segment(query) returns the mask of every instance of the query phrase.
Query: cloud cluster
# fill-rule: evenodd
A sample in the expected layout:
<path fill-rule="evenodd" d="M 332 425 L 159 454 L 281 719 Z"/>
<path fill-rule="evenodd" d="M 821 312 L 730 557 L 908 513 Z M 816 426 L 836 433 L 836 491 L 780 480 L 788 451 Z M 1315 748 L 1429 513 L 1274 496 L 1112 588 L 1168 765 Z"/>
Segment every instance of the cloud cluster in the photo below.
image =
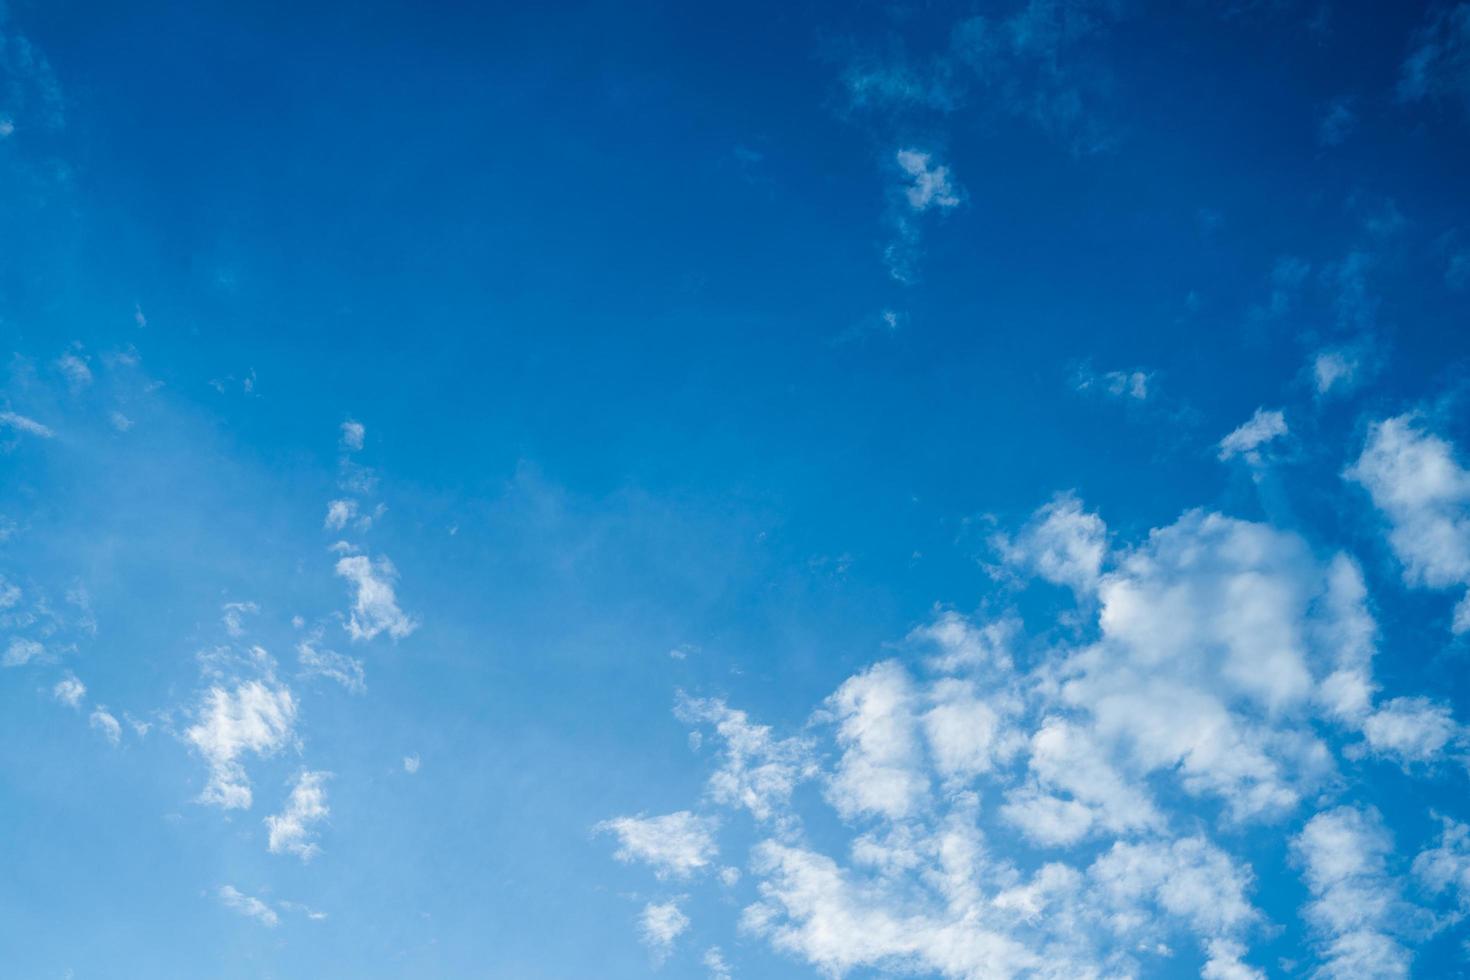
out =
<path fill-rule="evenodd" d="M 802 732 L 784 738 L 718 699 L 678 698 L 676 716 L 703 729 L 699 744 L 715 746 L 711 775 L 696 810 L 607 822 L 620 838 L 619 858 L 648 862 L 659 876 L 694 881 L 720 850 L 721 810 L 744 811 L 756 838 L 747 863 L 756 897 L 739 915 L 743 931 L 833 977 L 861 970 L 955 978 L 1132 975 L 1191 947 L 1214 979 L 1265 977 L 1249 955 L 1266 922 L 1253 900 L 1255 869 L 1221 845 L 1246 826 L 1297 826 L 1290 849 L 1310 896 L 1302 912 L 1327 976 L 1401 975 L 1424 928 L 1393 863 L 1392 843 L 1371 810 L 1322 802 L 1345 789 L 1351 766 L 1382 760 L 1412 773 L 1457 757 L 1465 734 L 1447 705 L 1414 695 L 1381 699 L 1372 668 L 1378 640 L 1361 569 L 1347 554 L 1321 554 L 1299 535 L 1262 523 L 1195 509 L 1129 545 L 1115 541 L 1101 517 L 1065 493 L 992 542 L 1018 583 L 1034 579 L 1065 586 L 1076 599 L 1071 640 L 1038 642 L 1012 613 L 981 621 L 944 609 L 909 633 L 900 656 L 858 670 L 815 708 Z M 1423 889 L 1470 902 L 1470 832 L 1453 821 L 1414 865 Z M 1398 475 L 1459 487 L 1446 447 L 1430 446 L 1440 477 L 1417 460 Z M 1415 507 L 1444 493 L 1410 494 Z M 1262 444 L 1242 437 L 1242 454 Z"/>

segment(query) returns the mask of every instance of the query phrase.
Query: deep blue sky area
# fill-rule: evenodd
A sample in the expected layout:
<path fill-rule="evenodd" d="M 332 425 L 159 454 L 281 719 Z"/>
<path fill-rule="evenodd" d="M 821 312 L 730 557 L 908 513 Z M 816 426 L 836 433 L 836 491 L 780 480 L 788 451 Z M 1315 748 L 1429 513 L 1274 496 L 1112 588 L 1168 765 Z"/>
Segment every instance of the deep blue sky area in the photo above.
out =
<path fill-rule="evenodd" d="M 0 975 L 7 977 L 981 978 L 1465 976 L 1470 945 L 1470 653 L 1470 2 L 1038 0 L 748 4 L 105 3 L 0 0 Z"/>

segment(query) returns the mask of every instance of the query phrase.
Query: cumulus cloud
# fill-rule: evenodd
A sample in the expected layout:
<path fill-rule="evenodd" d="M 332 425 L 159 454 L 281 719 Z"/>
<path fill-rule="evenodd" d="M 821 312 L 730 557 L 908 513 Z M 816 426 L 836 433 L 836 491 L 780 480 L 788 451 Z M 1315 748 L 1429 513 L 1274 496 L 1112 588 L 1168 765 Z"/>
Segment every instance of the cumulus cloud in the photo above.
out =
<path fill-rule="evenodd" d="M 914 689 L 905 670 L 893 660 L 878 664 L 846 681 L 830 699 L 829 706 L 837 725 L 837 741 L 844 751 L 828 784 L 828 798 L 843 817 L 874 814 L 897 820 L 914 812 L 923 802 L 929 788 L 917 761 L 920 748 Z"/>
<path fill-rule="evenodd" d="M 996 535 L 991 541 L 1007 563 L 1033 572 L 1048 581 L 1069 587 L 1080 594 L 1092 592 L 1096 587 L 1107 552 L 1107 527 L 1097 514 L 1085 511 L 1080 500 L 1072 493 L 1062 493 L 1038 510 L 1014 539 L 1003 534 Z"/>
<path fill-rule="evenodd" d="M 231 885 L 224 885 L 218 891 L 219 900 L 228 908 L 255 920 L 268 927 L 275 927 L 279 921 L 278 914 L 261 900 L 244 894 Z"/>
<path fill-rule="evenodd" d="M 340 424 L 340 442 L 343 448 L 348 451 L 355 451 L 363 449 L 365 434 L 365 427 L 362 423 L 349 419 Z"/>
<path fill-rule="evenodd" d="M 1360 367 L 1360 356 L 1354 352 L 1344 349 L 1331 349 L 1318 352 L 1313 359 L 1312 366 L 1313 378 L 1317 395 L 1323 396 L 1335 390 L 1340 391 L 1350 388 L 1357 380 Z"/>
<path fill-rule="evenodd" d="M 0 666 L 9 667 L 16 667 L 23 666 L 29 663 L 43 661 L 47 656 L 45 647 L 37 641 L 21 637 L 16 637 L 11 639 L 4 653 L 0 658 Z"/>
<path fill-rule="evenodd" d="M 625 862 L 639 861 L 650 865 L 659 877 L 685 878 L 708 867 L 718 852 L 713 833 L 717 825 L 713 819 L 698 816 L 689 811 L 678 811 L 667 815 L 651 817 L 621 817 L 599 823 L 595 830 L 616 835 L 620 843 L 615 857 Z"/>
<path fill-rule="evenodd" d="M 1404 567 L 1406 583 L 1440 589 L 1470 585 L 1470 474 L 1459 463 L 1449 442 L 1423 430 L 1414 417 L 1405 415 L 1372 424 L 1362 455 L 1344 474 L 1367 490 L 1375 506 L 1389 519 L 1389 545 Z M 1452 628 L 1458 633 L 1470 630 L 1470 594 L 1456 608 Z"/>
<path fill-rule="evenodd" d="M 1252 902 L 1256 871 L 1214 842 L 1212 825 L 1236 838 L 1242 822 L 1280 826 L 1313 899 L 1303 911 L 1328 976 L 1392 975 L 1405 958 L 1408 908 L 1387 863 L 1392 850 L 1371 814 L 1344 808 L 1300 824 L 1304 801 L 1327 799 L 1345 783 L 1333 745 L 1348 758 L 1371 752 L 1410 767 L 1448 756 L 1460 746 L 1462 732 L 1446 706 L 1411 695 L 1380 700 L 1372 666 L 1378 640 L 1361 569 L 1347 554 L 1319 555 L 1301 536 L 1265 524 L 1194 510 L 1132 543 L 1111 540 L 1101 518 L 1067 496 L 1044 507 L 1003 544 L 1018 571 L 1075 587 L 1078 611 L 1039 641 L 1011 614 L 983 624 L 941 609 L 897 647 L 912 661 L 884 660 L 853 673 L 818 703 L 798 735 L 784 738 L 718 699 L 678 699 L 678 718 L 714 729 L 714 752 L 704 803 L 749 813 L 756 838 L 747 872 L 758 898 L 740 914 L 742 930 L 827 975 L 864 971 L 949 978 L 1151 976 L 1181 947 L 1194 949 L 1206 979 L 1263 980 L 1250 954 L 1252 938 L 1269 926 Z M 1419 863 L 1425 889 L 1459 888 L 1466 831 L 1449 829 Z M 712 864 L 720 824 L 698 838 Z M 1014 864 L 1018 846 L 1038 859 Z"/>
<path fill-rule="evenodd" d="M 69 674 L 53 687 L 53 697 L 58 701 L 74 709 L 79 707 L 86 693 L 86 687 L 75 675 Z"/>
<path fill-rule="evenodd" d="M 394 587 L 397 577 L 396 569 L 386 557 L 381 557 L 375 562 L 364 555 L 350 555 L 337 560 L 336 574 L 345 579 L 355 588 L 355 600 L 346 627 L 353 640 L 371 640 L 385 631 L 395 640 L 408 636 L 419 625 L 399 608 Z"/>
<path fill-rule="evenodd" d="M 689 928 L 689 919 L 680 908 L 678 902 L 672 900 L 660 903 L 650 902 L 645 906 L 639 920 L 640 933 L 643 940 L 653 953 L 656 960 L 662 962 L 671 951 L 677 938 Z"/>
<path fill-rule="evenodd" d="M 927 662 L 936 671 L 951 672 L 964 668 L 975 669 L 987 666 L 1008 670 L 1012 667 L 1011 646 L 1020 630 L 1020 621 L 1009 616 L 978 625 L 955 611 L 946 611 L 938 614 L 932 622 L 912 629 L 907 638 L 909 643 L 918 646 L 926 646 L 935 651 Z"/>
<path fill-rule="evenodd" d="M 321 851 L 314 838 L 313 826 L 328 817 L 330 812 L 327 802 L 325 784 L 332 774 L 320 771 L 307 771 L 299 774 L 283 812 L 264 818 L 268 831 L 268 848 L 271 853 L 291 853 L 307 862 Z"/>
<path fill-rule="evenodd" d="M 251 602 L 230 602 L 224 604 L 222 608 L 222 621 L 228 635 L 237 638 L 245 635 L 244 620 L 247 615 L 253 615 L 259 612 L 258 604 Z"/>
<path fill-rule="evenodd" d="M 249 808 L 252 802 L 252 794 L 242 759 L 248 754 L 263 756 L 275 753 L 291 741 L 297 706 L 290 689 L 258 680 L 251 680 L 236 685 L 232 690 L 218 685 L 210 688 L 196 712 L 197 723 L 185 730 L 184 737 L 203 757 L 209 768 L 209 779 L 199 798 L 201 802 L 226 808 Z"/>
<path fill-rule="evenodd" d="M 1292 841 L 1292 851 L 1303 867 L 1304 878 L 1313 898 L 1303 909 L 1303 915 L 1320 939 L 1323 962 L 1317 974 L 1331 980 L 1357 980 L 1364 977 L 1408 977 L 1411 954 L 1398 938 L 1403 914 L 1399 882 L 1387 871 L 1387 860 L 1394 848 L 1377 812 L 1344 806 L 1315 815 Z"/>
<path fill-rule="evenodd" d="M 357 515 L 357 501 L 350 499 L 337 499 L 329 502 L 327 514 L 324 520 L 324 528 L 331 530 L 340 530 Z"/>
<path fill-rule="evenodd" d="M 1224 462 L 1238 456 L 1243 458 L 1252 465 L 1258 465 L 1262 462 L 1261 447 L 1288 434 L 1288 428 L 1282 411 L 1258 408 L 1249 420 L 1223 438 L 1218 445 L 1218 458 Z"/>
<path fill-rule="evenodd" d="M 676 705 L 676 717 L 687 723 L 712 725 L 722 745 L 720 764 L 707 783 L 707 795 L 716 804 L 744 808 L 760 823 L 771 823 L 789 830 L 794 819 L 790 811 L 792 795 L 798 785 L 816 777 L 818 769 L 810 743 L 800 737 L 776 738 L 770 726 L 753 723 L 745 711 L 730 708 L 721 699 L 691 699 L 681 695 Z"/>
<path fill-rule="evenodd" d="M 947 166 L 935 163 L 931 153 L 910 148 L 898 150 L 894 158 L 906 179 L 904 197 L 909 207 L 918 212 L 923 212 L 933 208 L 944 210 L 958 206 L 961 202 L 961 197 Z"/>

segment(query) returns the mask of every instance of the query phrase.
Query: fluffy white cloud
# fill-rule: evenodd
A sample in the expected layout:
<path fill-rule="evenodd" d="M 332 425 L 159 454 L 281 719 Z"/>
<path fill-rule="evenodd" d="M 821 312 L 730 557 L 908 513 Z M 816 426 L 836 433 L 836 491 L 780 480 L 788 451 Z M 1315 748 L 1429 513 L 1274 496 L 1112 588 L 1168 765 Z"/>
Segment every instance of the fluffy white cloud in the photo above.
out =
<path fill-rule="evenodd" d="M 844 818 L 873 813 L 895 820 L 909 815 L 921 807 L 929 786 L 918 761 L 921 745 L 917 726 L 915 694 L 907 674 L 897 662 L 887 661 L 847 680 L 829 700 L 830 709 L 838 725 L 837 740 L 844 752 L 828 784 L 828 798 Z"/>
<path fill-rule="evenodd" d="M 1325 395 L 1334 390 L 1340 390 L 1351 387 L 1357 379 L 1360 363 L 1358 355 L 1350 351 L 1339 349 L 1320 351 L 1314 358 L 1312 364 L 1313 378 L 1318 395 Z"/>
<path fill-rule="evenodd" d="M 243 894 L 231 885 L 225 885 L 218 890 L 218 898 L 226 907 L 256 920 L 267 927 L 274 927 L 280 922 L 276 912 L 259 899 Z"/>
<path fill-rule="evenodd" d="M 108 742 L 115 746 L 119 744 L 121 736 L 121 726 L 114 716 L 103 706 L 99 706 L 92 711 L 89 717 L 89 726 L 100 733 Z"/>
<path fill-rule="evenodd" d="M 58 701 L 74 709 L 79 707 L 82 700 L 86 693 L 86 687 L 75 675 L 69 674 L 53 687 L 53 697 Z"/>
<path fill-rule="evenodd" d="M 326 516 L 324 520 L 324 528 L 331 530 L 340 530 L 357 515 L 357 500 L 349 499 L 337 499 L 329 502 Z"/>
<path fill-rule="evenodd" d="M 1404 567 L 1406 583 L 1439 589 L 1470 585 L 1470 473 L 1459 464 L 1450 443 L 1420 428 L 1415 417 L 1405 415 L 1372 424 L 1363 452 L 1344 476 L 1362 485 L 1390 522 L 1389 544 Z M 1455 611 L 1453 626 L 1456 633 L 1470 630 L 1470 594 Z"/>
<path fill-rule="evenodd" d="M 789 830 L 795 821 L 789 811 L 792 794 L 799 784 L 815 777 L 818 771 L 810 743 L 800 738 L 775 739 L 769 726 L 752 723 L 745 712 L 730 708 L 719 699 L 692 699 L 681 696 L 676 706 L 676 717 L 687 723 L 712 724 L 723 745 L 721 766 L 710 776 L 707 795 L 717 804 L 745 808 L 757 821 L 774 823 Z"/>
<path fill-rule="evenodd" d="M 1402 697 L 1388 701 L 1366 718 L 1363 724 L 1363 730 L 1367 743 L 1374 751 L 1394 757 L 1406 763 L 1431 761 L 1460 736 L 1460 727 L 1454 720 L 1449 707 L 1421 697 Z"/>
<path fill-rule="evenodd" d="M 650 902 L 645 906 L 639 920 L 641 936 L 658 961 L 664 960 L 672 949 L 676 939 L 688 929 L 689 919 L 682 911 L 677 902 L 672 900 L 660 903 Z"/>
<path fill-rule="evenodd" d="M 350 555 L 338 560 L 335 572 L 355 587 L 355 600 L 346 627 L 353 640 L 370 640 L 384 632 L 396 640 L 406 637 L 419 625 L 399 608 L 394 586 L 397 576 L 395 568 L 385 556 L 374 562 L 364 555 Z"/>
<path fill-rule="evenodd" d="M 365 428 L 362 423 L 349 419 L 340 424 L 340 441 L 343 448 L 349 451 L 356 451 L 363 448 L 365 435 Z"/>
<path fill-rule="evenodd" d="M 721 949 L 717 946 L 708 948 L 702 958 L 702 963 L 708 971 L 709 980 L 731 980 L 732 976 L 731 968 Z"/>
<path fill-rule="evenodd" d="M 1202 957 L 1201 976 L 1215 980 L 1263 980 L 1248 943 L 1265 922 L 1250 902 L 1255 872 L 1204 836 L 1207 827 L 1300 820 L 1302 802 L 1335 791 L 1344 775 L 1328 746 L 1389 756 L 1406 765 L 1444 756 L 1461 743 L 1461 731 L 1446 707 L 1418 697 L 1379 700 L 1372 668 L 1378 637 L 1361 571 L 1348 555 L 1319 556 L 1300 536 L 1266 525 L 1193 510 L 1132 546 L 1110 544 L 1105 524 L 1073 498 L 1062 496 L 1002 543 L 1014 568 L 1075 588 L 1078 608 L 1042 638 L 1019 638 L 1020 622 L 1004 616 L 985 627 L 946 610 L 910 632 L 902 646 L 913 664 L 886 659 L 849 677 L 815 708 L 800 737 L 783 739 L 721 701 L 679 698 L 680 720 L 714 726 L 720 746 L 705 801 L 751 812 L 758 839 L 748 871 L 759 898 L 740 917 L 745 930 L 829 976 L 868 970 L 970 980 L 976 977 L 1089 977 L 1147 975 L 1183 941 Z M 1403 904 L 1380 827 L 1359 811 L 1345 809 L 1313 818 L 1291 846 L 1315 899 L 1304 911 L 1330 976 L 1393 975 L 1406 962 Z M 1422 881 L 1444 892 L 1460 881 L 1468 831 L 1450 831 L 1420 861 Z M 1023 870 L 1004 857 L 1022 840 L 1039 849 L 1069 848 Z M 1343 870 L 1340 852 L 1366 855 L 1367 865 Z M 807 822 L 824 830 L 820 845 L 806 836 Z M 824 792 L 795 793 L 808 780 Z M 807 812 L 826 805 L 819 824 Z"/>
<path fill-rule="evenodd" d="M 900 169 L 907 179 L 904 194 L 907 205 L 915 211 L 922 212 L 934 208 L 945 210 L 955 207 L 961 203 L 961 195 L 952 178 L 948 167 L 934 163 L 931 153 L 909 148 L 898 150 L 895 158 Z"/>
<path fill-rule="evenodd" d="M 21 637 L 14 637 L 10 642 L 3 656 L 0 656 L 0 666 L 7 667 L 14 667 L 23 666 L 33 661 L 44 660 L 46 653 L 44 646 L 37 641 Z"/>
<path fill-rule="evenodd" d="M 1287 435 L 1288 430 L 1283 411 L 1258 408 L 1250 419 L 1221 439 L 1218 448 L 1218 458 L 1223 461 L 1239 456 L 1254 466 L 1262 462 L 1261 447 L 1274 440 Z"/>
<path fill-rule="evenodd" d="M 641 861 L 652 866 L 659 877 L 671 876 L 685 878 L 708 867 L 718 852 L 713 834 L 717 824 L 712 818 L 700 817 L 688 811 L 678 811 L 667 815 L 652 817 L 620 817 L 598 824 L 597 831 L 615 833 L 620 844 L 615 857 L 626 862 Z"/>
<path fill-rule="evenodd" d="M 945 611 L 936 616 L 933 622 L 914 628 L 906 638 L 911 644 L 931 646 L 936 652 L 928 663 L 934 670 L 952 672 L 960 669 L 990 666 L 1006 671 L 1012 667 L 1011 645 L 1020 629 L 1020 621 L 1014 618 L 1004 618 L 977 626 L 964 616 L 952 611 Z"/>
<path fill-rule="evenodd" d="M 1303 916 L 1319 936 L 1322 946 L 1323 963 L 1317 974 L 1331 980 L 1358 980 L 1365 977 L 1408 977 L 1412 954 L 1395 938 L 1403 915 L 1399 885 L 1386 868 L 1393 844 L 1376 813 L 1345 806 L 1315 815 L 1292 841 L 1293 852 L 1303 867 L 1304 879 L 1314 899 L 1303 908 Z"/>
<path fill-rule="evenodd" d="M 232 637 L 238 638 L 245 635 L 244 620 L 247 615 L 255 615 L 260 611 L 257 604 L 253 602 L 230 602 L 224 604 L 222 608 L 222 621 L 227 633 Z"/>
<path fill-rule="evenodd" d="M 1461 914 L 1470 914 L 1470 826 L 1458 821 L 1441 817 L 1442 831 L 1435 846 L 1420 852 L 1413 861 L 1413 875 L 1430 895 L 1440 895 L 1449 890 L 1457 900 Z"/>
<path fill-rule="evenodd" d="M 992 542 L 1008 564 L 1033 572 L 1048 581 L 1070 587 L 1079 593 L 1094 591 L 1108 551 L 1106 525 L 1098 515 L 1084 510 L 1081 501 L 1072 493 L 1062 493 L 1037 511 L 1014 539 L 1002 534 L 993 537 Z"/>
<path fill-rule="evenodd" d="M 403 757 L 402 764 L 404 772 L 411 775 L 416 773 L 420 770 L 421 762 L 420 757 L 416 754 Z"/>
<path fill-rule="evenodd" d="M 321 850 L 314 838 L 313 825 L 327 818 L 330 813 L 327 803 L 325 783 L 332 774 L 319 771 L 307 771 L 299 774 L 283 812 L 264 818 L 268 831 L 268 848 L 271 853 L 292 853 L 307 862 Z"/>
<path fill-rule="evenodd" d="M 251 790 L 242 761 L 245 754 L 270 755 L 290 742 L 297 709 L 295 700 L 289 689 L 257 680 L 239 683 L 233 690 L 215 685 L 208 691 L 196 712 L 197 722 L 185 731 L 184 737 L 202 756 L 209 767 L 209 779 L 199 801 L 227 808 L 248 808 L 252 802 Z"/>

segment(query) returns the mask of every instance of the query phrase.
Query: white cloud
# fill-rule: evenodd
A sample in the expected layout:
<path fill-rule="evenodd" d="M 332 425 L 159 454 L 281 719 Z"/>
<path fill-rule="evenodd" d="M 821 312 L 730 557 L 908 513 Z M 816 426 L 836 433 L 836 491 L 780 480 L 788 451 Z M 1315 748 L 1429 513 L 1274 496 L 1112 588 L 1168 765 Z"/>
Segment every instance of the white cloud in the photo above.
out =
<path fill-rule="evenodd" d="M 730 708 L 719 699 L 690 699 L 681 695 L 675 710 L 676 717 L 687 723 L 712 724 L 723 745 L 721 764 L 709 779 L 707 794 L 718 805 L 744 807 L 758 822 L 771 822 L 789 829 L 794 819 L 789 811 L 793 792 L 799 784 L 816 776 L 817 768 L 809 742 L 799 738 L 775 739 L 769 726 L 753 724 L 745 712 Z"/>
<path fill-rule="evenodd" d="M 620 845 L 614 856 L 625 862 L 640 861 L 649 864 L 660 878 L 668 876 L 685 878 L 707 867 L 718 853 L 713 834 L 717 824 L 712 818 L 700 817 L 688 811 L 678 811 L 667 815 L 652 817 L 620 817 L 600 823 L 595 829 L 599 832 L 609 832 L 617 835 Z"/>
<path fill-rule="evenodd" d="M 280 922 L 276 912 L 259 899 L 243 894 L 231 885 L 225 885 L 218 890 L 218 898 L 226 907 L 258 921 L 268 927 L 274 927 Z"/>
<path fill-rule="evenodd" d="M 91 384 L 93 380 L 93 375 L 86 361 L 75 353 L 69 352 L 59 357 L 55 365 L 65 378 L 72 389 L 76 390 Z"/>
<path fill-rule="evenodd" d="M 89 716 L 89 726 L 98 732 L 114 746 L 119 745 L 121 734 L 121 726 L 114 716 L 103 706 L 97 706 Z"/>
<path fill-rule="evenodd" d="M 342 447 L 349 451 L 356 451 L 362 449 L 364 444 L 365 428 L 362 423 L 350 419 L 343 422 L 340 427 L 340 439 Z"/>
<path fill-rule="evenodd" d="M 119 411 L 115 410 L 110 413 L 109 420 L 113 427 L 120 432 L 127 432 L 135 425 L 134 421 Z"/>
<path fill-rule="evenodd" d="M 58 701 L 72 708 L 79 708 L 81 702 L 86 693 L 86 686 L 74 675 L 70 673 L 53 687 L 53 697 Z"/>
<path fill-rule="evenodd" d="M 360 694 L 366 691 L 364 666 L 361 660 L 329 650 L 317 649 L 314 640 L 300 642 L 297 647 L 298 661 L 302 676 L 319 676 L 335 681 L 354 694 Z"/>
<path fill-rule="evenodd" d="M 1470 914 L 1470 825 L 1441 816 L 1442 831 L 1435 846 L 1426 849 L 1416 856 L 1412 868 L 1415 878 L 1429 894 L 1437 896 L 1448 890 L 1454 894 L 1461 914 Z"/>
<path fill-rule="evenodd" d="M 346 627 L 353 640 L 370 640 L 386 631 L 394 640 L 406 637 L 416 629 L 419 624 L 402 612 L 397 603 L 394 585 L 397 575 L 393 565 L 385 556 L 373 562 L 365 555 L 351 555 L 339 559 L 336 565 L 336 574 L 346 579 L 355 586 L 356 592 L 353 608 Z"/>
<path fill-rule="evenodd" d="M 932 670 L 951 672 L 964 668 L 991 666 L 1007 672 L 1012 666 L 1011 646 L 1020 629 L 1020 621 L 1014 618 L 1003 618 L 977 626 L 965 617 L 953 611 L 944 611 L 937 615 L 932 623 L 914 628 L 907 637 L 909 643 L 932 646 L 938 653 L 927 661 Z"/>
<path fill-rule="evenodd" d="M 827 786 L 828 799 L 844 818 L 870 813 L 896 820 L 912 814 L 921 806 L 929 788 L 918 764 L 919 745 L 914 689 L 904 669 L 896 661 L 887 661 L 847 680 L 829 700 L 829 707 L 838 725 L 837 742 L 845 750 Z"/>
<path fill-rule="evenodd" d="M 675 900 L 659 903 L 649 902 L 640 915 L 640 932 L 643 940 L 653 953 L 657 961 L 662 962 L 671 951 L 677 938 L 688 929 L 689 920 Z"/>
<path fill-rule="evenodd" d="M 1454 720 L 1448 706 L 1434 703 L 1423 697 L 1400 697 L 1387 702 L 1365 719 L 1362 728 L 1368 744 L 1374 751 L 1394 757 L 1406 763 L 1431 761 L 1460 736 L 1460 727 Z"/>
<path fill-rule="evenodd" d="M 1313 359 L 1313 377 L 1318 395 L 1325 395 L 1334 390 L 1341 390 L 1349 388 L 1356 382 L 1360 367 L 1360 357 L 1351 351 L 1340 349 L 1320 351 Z"/>
<path fill-rule="evenodd" d="M 702 963 L 708 971 L 709 980 L 731 980 L 732 976 L 731 968 L 719 946 L 708 948 L 702 958 Z"/>
<path fill-rule="evenodd" d="M 961 204 L 961 195 L 953 181 L 948 166 L 935 164 L 930 153 L 910 148 L 898 150 L 895 157 L 900 168 L 908 179 L 904 192 L 906 202 L 914 211 L 923 212 L 933 208 L 946 210 Z"/>
<path fill-rule="evenodd" d="M 1365 487 L 1375 505 L 1390 521 L 1389 544 L 1403 566 L 1406 583 L 1438 589 L 1470 585 L 1470 473 L 1461 467 L 1449 442 L 1421 430 L 1412 416 L 1401 416 L 1373 424 L 1361 456 L 1343 475 Z M 1456 609 L 1452 628 L 1458 633 L 1470 630 L 1470 595 Z"/>
<path fill-rule="evenodd" d="M 27 638 L 17 637 L 11 640 L 4 654 L 0 659 L 0 666 L 9 667 L 23 666 L 33 661 L 39 661 L 45 659 L 46 655 L 45 647 L 39 642 Z"/>
<path fill-rule="evenodd" d="M 284 810 L 279 814 L 264 818 L 269 832 L 268 848 L 271 853 L 292 853 L 307 862 L 321 850 L 314 838 L 313 825 L 327 818 L 330 812 L 327 804 L 325 782 L 332 774 L 320 771 L 307 771 L 299 774 Z"/>
<path fill-rule="evenodd" d="M 1251 419 L 1224 437 L 1219 444 L 1218 458 L 1224 461 L 1240 456 L 1253 466 L 1262 463 L 1261 447 L 1289 433 L 1283 412 L 1258 408 Z"/>
<path fill-rule="evenodd" d="M 1062 493 L 1037 511 L 1013 540 L 1004 535 L 996 535 L 991 542 L 1008 564 L 1031 571 L 1048 581 L 1070 587 L 1079 594 L 1093 592 L 1107 554 L 1107 527 L 1099 516 L 1085 511 L 1080 500 L 1073 493 Z"/>
<path fill-rule="evenodd" d="M 237 685 L 233 691 L 216 685 L 207 692 L 196 713 L 197 723 L 185 731 L 184 736 L 202 755 L 209 767 L 209 781 L 199 797 L 201 802 L 228 808 L 248 808 L 252 802 L 251 790 L 241 759 L 245 754 L 270 755 L 290 742 L 297 709 L 295 700 L 287 688 L 252 680 Z"/>
<path fill-rule="evenodd" d="M 222 621 L 227 633 L 232 637 L 242 637 L 246 632 L 243 624 L 245 616 L 257 614 L 260 610 L 255 602 L 229 602 L 222 605 Z"/>
<path fill-rule="evenodd" d="M 420 757 L 416 754 L 403 757 L 402 763 L 404 772 L 411 775 L 416 773 L 420 770 L 421 762 Z"/>
<path fill-rule="evenodd" d="M 11 411 L 0 411 L 0 426 L 12 428 L 17 431 L 44 438 L 50 438 L 54 436 L 54 432 L 48 427 L 30 418 Z"/>
<path fill-rule="evenodd" d="M 357 515 L 357 502 L 352 499 L 337 499 L 329 502 L 326 516 L 324 520 L 324 528 L 332 530 L 340 530 Z"/>
<path fill-rule="evenodd" d="M 1293 853 L 1303 866 L 1303 877 L 1314 899 L 1303 908 L 1303 915 L 1320 939 L 1323 962 L 1317 974 L 1330 980 L 1358 980 L 1365 977 L 1408 977 L 1411 954 L 1396 938 L 1402 912 L 1399 884 L 1387 872 L 1387 859 L 1394 848 L 1376 812 L 1344 806 L 1315 815 L 1292 841 Z"/>

